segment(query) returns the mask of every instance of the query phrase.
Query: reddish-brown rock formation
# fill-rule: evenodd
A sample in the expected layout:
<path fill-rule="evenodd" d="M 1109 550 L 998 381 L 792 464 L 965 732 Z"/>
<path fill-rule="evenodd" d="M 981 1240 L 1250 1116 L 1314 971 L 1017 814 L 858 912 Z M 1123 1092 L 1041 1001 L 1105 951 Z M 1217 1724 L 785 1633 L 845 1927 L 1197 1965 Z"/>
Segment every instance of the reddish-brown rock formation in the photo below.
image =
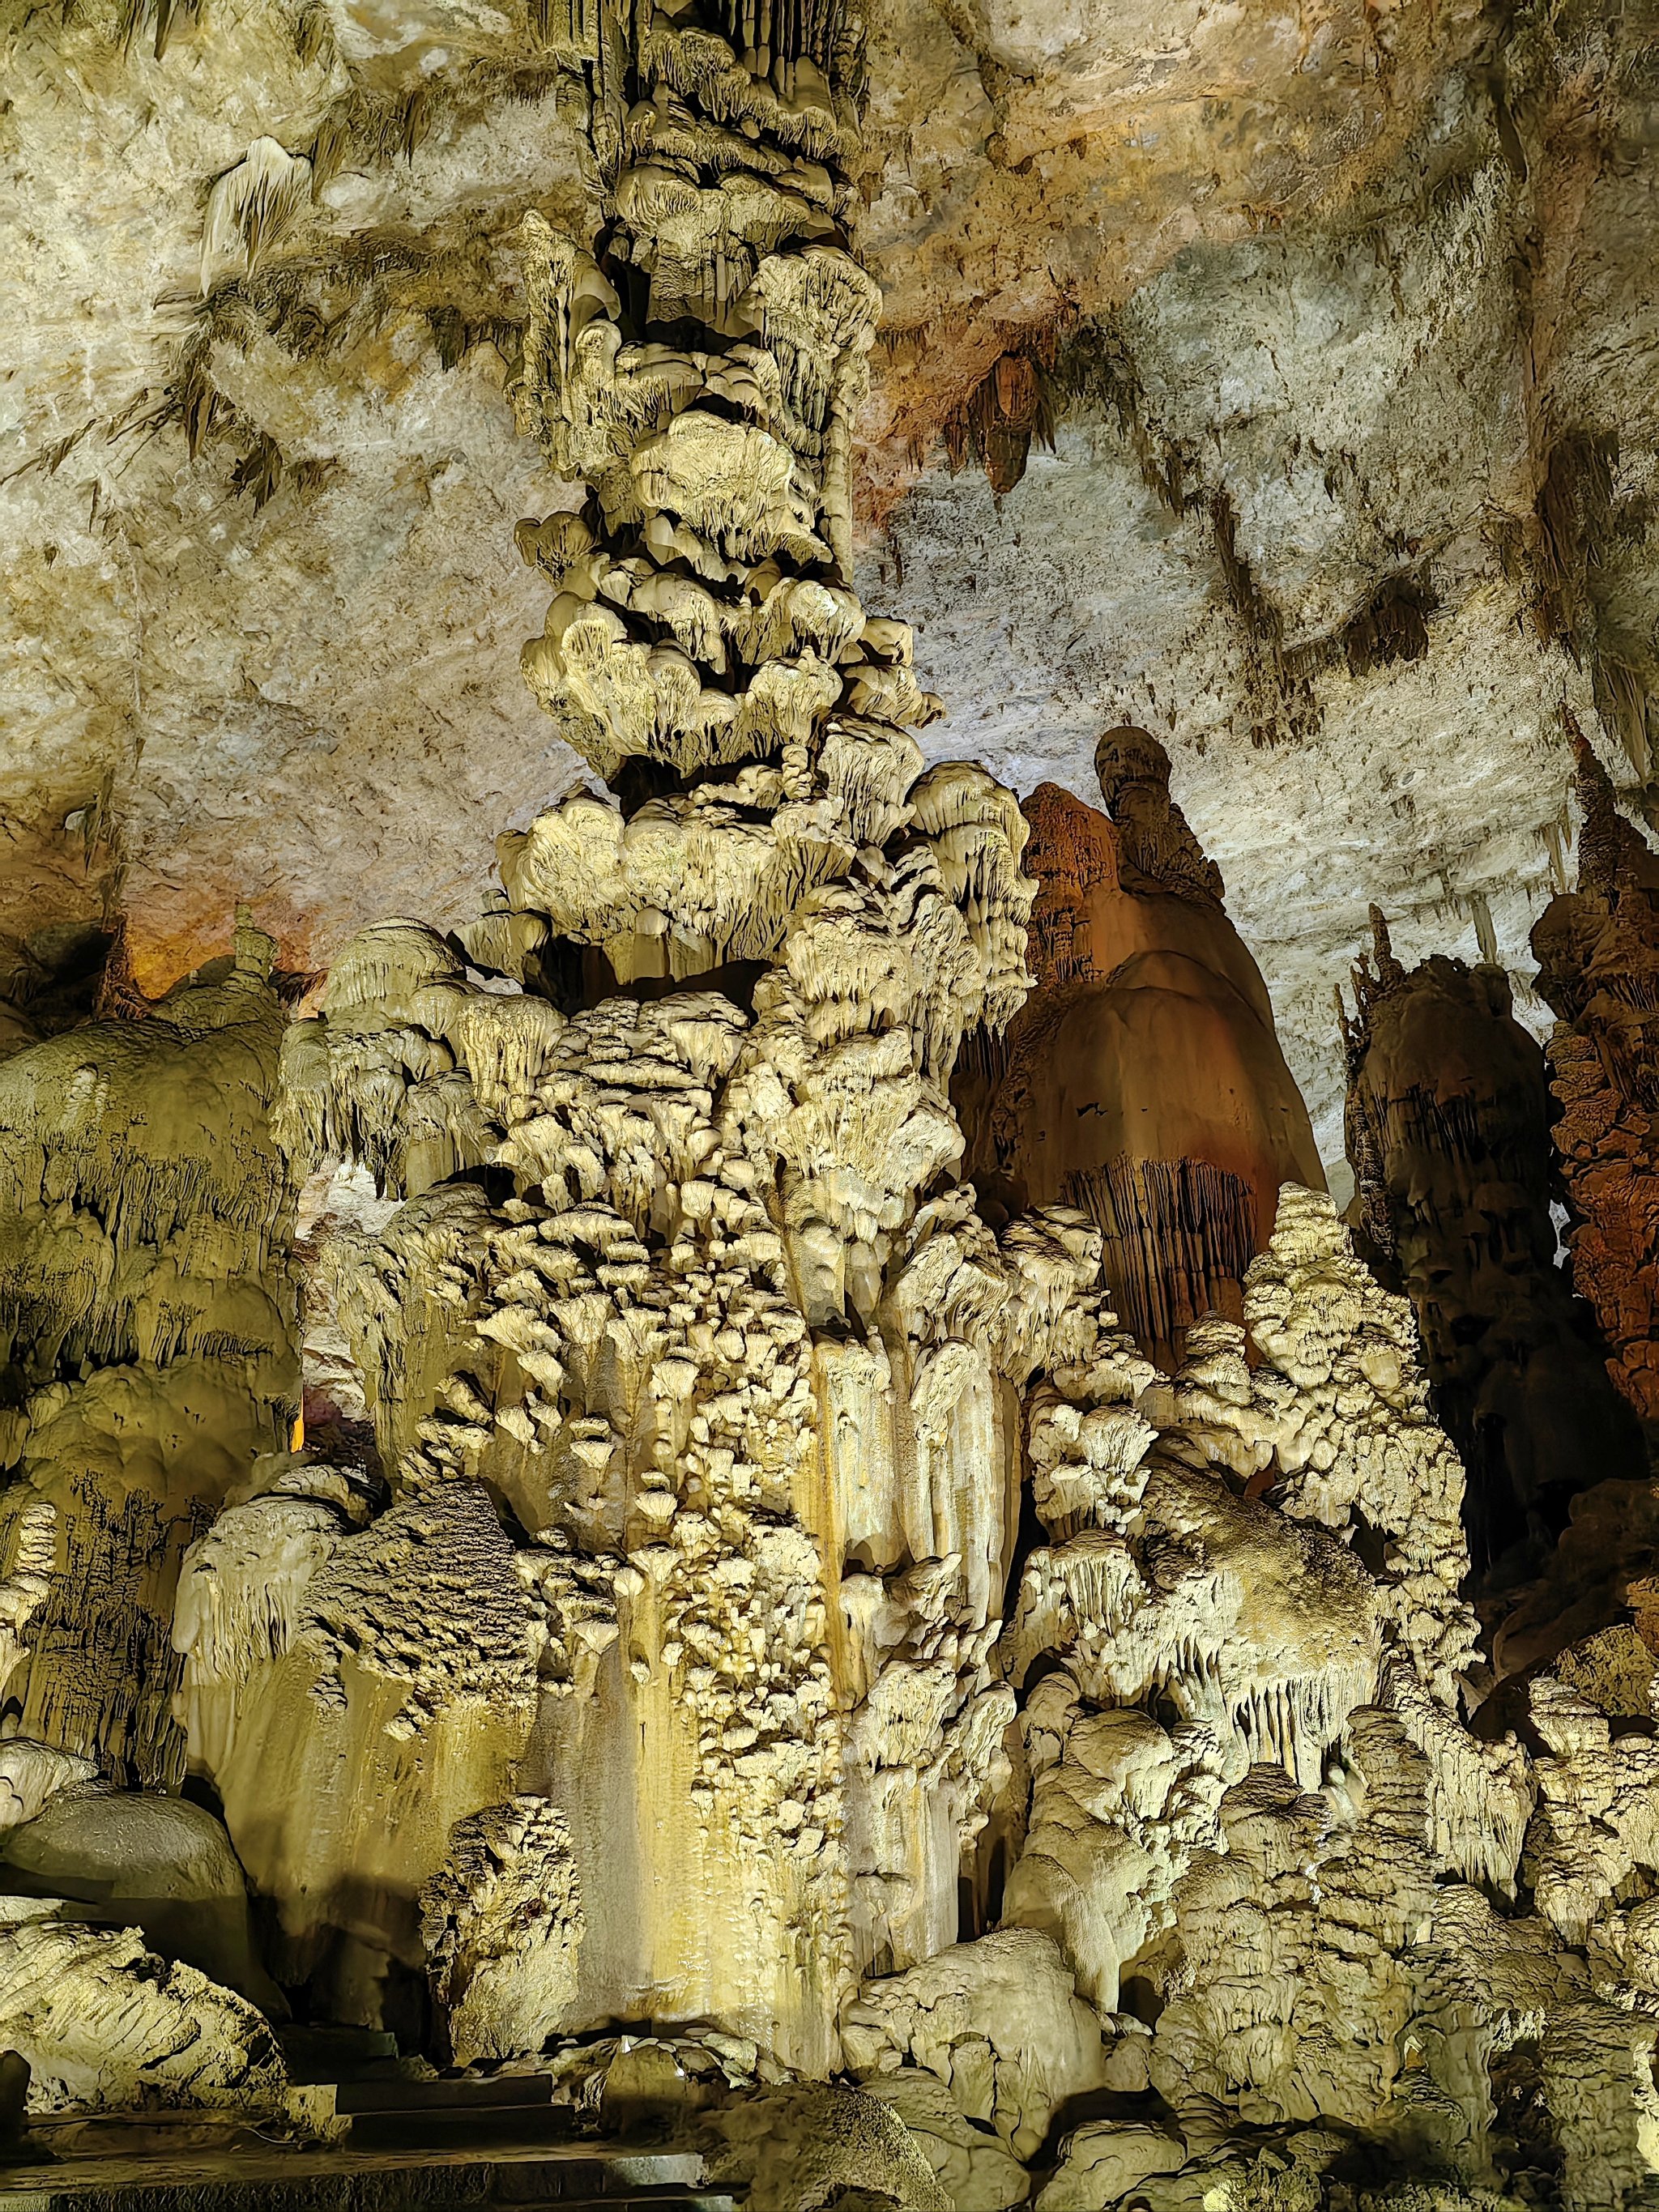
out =
<path fill-rule="evenodd" d="M 1471 1552 L 1477 1567 L 1490 1566 L 1523 1540 L 1546 1544 L 1560 1530 L 1571 1497 L 1598 1480 L 1642 1474 L 1642 1439 L 1628 1411 L 1607 1382 L 1586 1314 L 1556 1263 L 1548 1099 L 1542 1051 L 1512 1017 L 1509 978 L 1502 969 L 1435 955 L 1409 973 L 1393 954 L 1384 918 L 1374 908 L 1375 958 L 1355 968 L 1356 1016 L 1343 1024 L 1349 1065 L 1347 1146 L 1364 1229 L 1380 1267 L 1395 1266 L 1417 1315 L 1438 1417 L 1466 1460 Z"/>
<path fill-rule="evenodd" d="M 1040 882 L 1027 956 L 1037 985 L 1000 1047 L 966 1056 L 957 1085 L 975 1179 L 1010 1208 L 1063 1201 L 1088 1212 L 1105 1234 L 1105 1268 L 1124 1322 L 1153 1356 L 1172 1363 L 1188 1325 L 1211 1308 L 1237 1317 L 1243 1272 L 1271 1235 L 1279 1188 L 1287 1179 L 1322 1189 L 1323 1177 L 1305 1109 L 1277 1042 L 1270 1001 L 1256 966 L 1223 909 L 1223 882 L 1169 794 L 1169 759 L 1155 738 L 1127 726 L 1106 733 L 1095 757 L 1110 818 L 1051 783 L 1024 802 L 1032 834 L 1024 859 Z"/>
<path fill-rule="evenodd" d="M 1611 1352 L 1608 1365 L 1613 1382 L 1644 1420 L 1659 1420 L 1659 1147 L 1655 1120 L 1659 1106 L 1659 858 L 1616 811 L 1608 778 L 1581 738 L 1577 791 L 1583 811 L 1578 889 L 1553 899 L 1532 934 L 1540 990 L 1559 1018 L 1548 1050 L 1551 1088 L 1557 1102 L 1555 1136 L 1571 1220 L 1569 1240 L 1575 1285 L 1593 1308 Z"/>

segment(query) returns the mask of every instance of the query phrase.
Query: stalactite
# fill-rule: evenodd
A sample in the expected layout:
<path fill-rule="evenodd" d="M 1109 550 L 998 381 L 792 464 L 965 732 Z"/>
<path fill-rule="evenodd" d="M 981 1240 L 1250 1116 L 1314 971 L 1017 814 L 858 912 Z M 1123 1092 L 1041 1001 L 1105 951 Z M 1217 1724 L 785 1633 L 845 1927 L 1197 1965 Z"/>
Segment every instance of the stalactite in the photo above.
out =
<path fill-rule="evenodd" d="M 182 1555 L 258 1454 L 285 1443 L 299 1400 L 295 1290 L 283 1249 L 295 1193 L 270 1127 L 285 1010 L 267 980 L 273 946 L 242 918 L 235 952 L 178 988 L 139 1021 L 97 1022 L 17 1054 L 0 1068 L 0 1334 L 10 1382 L 0 1408 L 0 1461 L 10 1475 L 0 1501 L 0 1531 L 9 1552 L 43 1509 L 55 1516 L 54 1553 L 47 1586 L 8 1686 L 30 1735 L 97 1759 L 117 1779 L 177 1784 L 185 1750 L 169 1710 L 179 1668 L 170 1635 L 174 1584 Z"/>

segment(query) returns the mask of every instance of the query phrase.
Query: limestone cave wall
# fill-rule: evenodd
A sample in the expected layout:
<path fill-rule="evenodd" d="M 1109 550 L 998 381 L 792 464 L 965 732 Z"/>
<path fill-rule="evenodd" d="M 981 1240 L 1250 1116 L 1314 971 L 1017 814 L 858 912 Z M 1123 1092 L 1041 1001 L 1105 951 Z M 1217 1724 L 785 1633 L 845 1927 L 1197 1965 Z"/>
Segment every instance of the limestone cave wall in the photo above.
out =
<path fill-rule="evenodd" d="M 40 299 L 99 273 L 68 182 L 115 166 L 106 290 L 128 319 L 66 368 L 33 305 L 9 550 L 28 682 L 0 910 L 0 2156 L 200 2130 L 302 2180 L 365 2087 L 410 2100 L 528 2083 L 589 2149 L 650 2134 L 762 2212 L 1134 2212 L 1635 2211 L 1659 2190 L 1659 1512 L 1650 1467 L 1653 857 L 1645 840 L 1644 411 L 1595 433 L 1584 361 L 1645 153 L 1640 25 L 1450 5 L 1244 17 L 762 4 L 210 11 L 161 3 L 7 18 L 8 131 L 38 185 L 23 270 Z M 1389 870 L 1421 945 L 1408 969 L 1380 921 L 1351 1018 L 1309 1011 Z M 1087 738 L 1103 811 L 1078 795 L 1076 653 L 1094 626 Z M 905 608 L 914 598 L 968 707 L 951 722 Z M 1354 1194 L 1325 1187 L 1340 1069 Z M 1535 906 L 1538 985 L 1506 972 Z"/>

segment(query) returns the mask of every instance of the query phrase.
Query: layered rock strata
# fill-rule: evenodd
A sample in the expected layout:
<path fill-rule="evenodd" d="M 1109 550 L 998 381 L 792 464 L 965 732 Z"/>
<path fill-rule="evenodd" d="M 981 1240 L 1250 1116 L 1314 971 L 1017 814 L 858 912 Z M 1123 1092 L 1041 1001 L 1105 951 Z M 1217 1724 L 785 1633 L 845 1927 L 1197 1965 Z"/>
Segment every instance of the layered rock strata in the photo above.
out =
<path fill-rule="evenodd" d="M 1272 1006 L 1255 963 L 1224 913 L 1221 873 L 1205 856 L 1170 793 L 1170 763 L 1162 745 L 1146 732 L 1126 727 L 1106 732 L 1095 751 L 1106 816 L 1047 783 L 1023 804 L 1032 833 L 1026 861 L 1039 882 L 1027 953 L 1036 986 L 1002 1038 L 980 1033 L 962 1057 L 953 1090 L 968 1132 L 969 1171 L 987 1199 L 1006 1208 L 1064 1202 L 1086 1212 L 1103 1231 L 1107 1277 L 1118 1310 L 1145 1352 L 1173 1366 L 1189 1327 L 1212 1309 L 1238 1318 L 1244 1270 L 1270 1236 L 1281 1182 L 1324 1185 L 1305 1109 L 1275 1036 Z"/>
<path fill-rule="evenodd" d="M 1557 1237 L 1550 1209 L 1555 1185 L 1543 1054 L 1512 1016 L 1508 975 L 1437 954 L 1410 972 L 1394 957 L 1383 918 L 1374 911 L 1375 959 L 1354 969 L 1355 1014 L 1343 1022 L 1350 1076 L 1346 1137 L 1358 1213 L 1370 1253 L 1407 1289 L 1420 1327 L 1437 1409 L 1469 1468 L 1471 1538 L 1478 1565 L 1490 1566 L 1517 1545 L 1541 1559 L 1564 1523 L 1570 1498 L 1595 1482 L 1645 1474 L 1641 1438 L 1628 1408 L 1608 1385 L 1587 1316 L 1556 1263 Z"/>

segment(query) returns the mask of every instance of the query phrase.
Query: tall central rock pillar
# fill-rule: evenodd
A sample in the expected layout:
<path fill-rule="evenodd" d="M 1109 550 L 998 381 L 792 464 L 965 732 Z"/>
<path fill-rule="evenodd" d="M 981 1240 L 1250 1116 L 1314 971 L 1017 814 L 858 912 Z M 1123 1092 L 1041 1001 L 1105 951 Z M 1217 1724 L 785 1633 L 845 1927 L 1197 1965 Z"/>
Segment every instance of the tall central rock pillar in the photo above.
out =
<path fill-rule="evenodd" d="M 977 767 L 924 765 L 908 727 L 931 717 L 904 624 L 866 615 L 850 583 L 848 457 L 879 299 L 846 244 L 860 65 L 855 21 L 837 8 L 726 12 L 702 5 L 572 14 L 566 58 L 586 98 L 596 198 L 592 234 L 573 239 L 532 215 L 521 239 L 529 319 L 517 406 L 580 503 L 520 527 L 553 597 L 526 678 L 599 780 L 498 847 L 501 894 L 454 940 L 405 921 L 365 932 L 334 966 L 317 1020 L 295 1026 L 284 1059 L 288 1139 L 307 1164 L 353 1158 L 408 1202 L 384 1231 L 337 1254 L 338 1310 L 361 1362 L 393 1504 L 352 1533 L 309 1474 L 226 1515 L 195 1557 L 179 1611 L 191 1745 L 321 2008 L 389 2018 L 402 1975 L 427 1970 L 461 2043 L 477 2051 L 467 1962 L 530 1940 L 495 1926 L 520 1882 L 561 1899 L 560 1933 L 511 1970 L 520 2045 L 640 2021 L 713 2026 L 810 2072 L 834 2066 L 840 2005 L 858 1978 L 927 1958 L 957 1937 L 959 1884 L 1001 1782 L 1014 1699 L 991 1665 L 1018 1522 L 1023 1390 L 1042 1372 L 1062 1401 L 1114 1350 L 1097 1290 L 1100 1239 L 1078 1215 L 1031 1218 L 998 1241 L 976 1216 L 947 1085 L 963 1031 L 1003 1025 L 1026 991 L 1024 824 L 1013 798 Z"/>
<path fill-rule="evenodd" d="M 586 1712 L 555 1764 L 581 1790 L 597 1850 L 614 1851 L 632 1814 L 639 1880 L 588 1941 L 588 1957 L 683 2012 L 740 2010 L 769 1979 L 812 2032 L 790 2055 L 821 2064 L 839 1976 L 951 1938 L 959 1838 L 950 1791 L 891 1806 L 890 1715 L 846 1745 L 838 1732 L 881 1666 L 840 1569 L 849 1544 L 879 1570 L 927 1561 L 968 1595 L 951 1631 L 989 1640 L 1006 1564 L 1012 1432 L 990 1376 L 953 1376 L 942 1434 L 890 1411 L 919 1382 L 888 1278 L 921 1193 L 960 1148 L 943 1092 L 969 1001 L 1000 1022 L 1023 990 L 1018 815 L 979 771 L 936 778 L 907 806 L 921 758 L 905 730 L 939 711 L 915 679 L 908 629 L 866 616 L 851 586 L 849 460 L 880 295 L 848 248 L 861 75 L 861 23 L 846 4 L 704 3 L 684 9 L 572 9 L 568 56 L 585 82 L 597 192 L 592 237 L 571 239 L 532 216 L 523 235 L 530 319 L 517 405 L 556 470 L 589 486 L 585 504 L 520 532 L 555 592 L 543 635 L 525 651 L 526 678 L 567 739 L 618 795 L 619 811 L 575 808 L 501 854 L 510 904 L 600 953 L 621 987 L 655 995 L 703 976 L 754 1012 L 699 1177 L 681 1188 L 680 1293 L 647 1346 L 655 1443 L 596 1524 L 625 1553 L 627 1695 Z M 972 1440 L 1002 1473 L 971 1511 L 972 1476 L 944 1464 Z M 921 1693 L 931 1723 L 959 1701 L 951 1670 Z M 708 1349 L 723 1372 L 711 1390 L 694 1364 Z M 904 1613 L 875 1586 L 885 1633 Z"/>

